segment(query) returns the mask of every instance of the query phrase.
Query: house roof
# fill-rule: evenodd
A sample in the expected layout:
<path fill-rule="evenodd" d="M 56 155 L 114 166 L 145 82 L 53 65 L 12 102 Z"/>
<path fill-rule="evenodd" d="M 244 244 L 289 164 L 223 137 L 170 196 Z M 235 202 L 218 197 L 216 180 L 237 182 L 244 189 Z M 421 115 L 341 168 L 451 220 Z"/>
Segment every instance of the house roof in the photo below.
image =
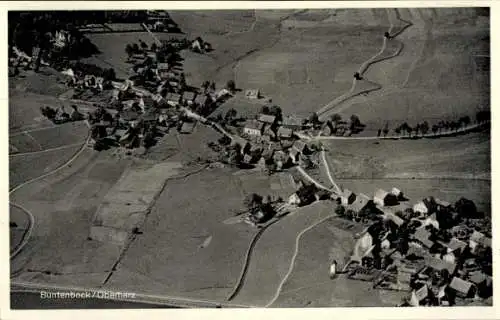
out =
<path fill-rule="evenodd" d="M 395 195 L 396 196 L 398 196 L 402 193 L 401 190 L 400 190 L 397 188 L 393 187 L 391 191 L 391 193 Z"/>
<path fill-rule="evenodd" d="M 431 234 L 430 232 L 423 227 L 419 227 L 414 234 L 414 238 L 423 244 L 428 247 L 430 247 L 434 244 L 433 243 L 429 238 Z"/>
<path fill-rule="evenodd" d="M 292 149 L 295 149 L 300 152 L 303 152 L 306 146 L 306 144 L 305 142 L 301 140 L 298 140 L 294 142 L 292 146 Z"/>
<path fill-rule="evenodd" d="M 480 271 L 477 271 L 469 273 L 469 281 L 477 285 L 487 280 L 488 280 L 488 276 L 482 272 Z"/>
<path fill-rule="evenodd" d="M 401 226 L 405 221 L 401 218 L 397 216 L 392 212 L 387 212 L 386 215 L 387 219 L 392 220 L 396 225 Z"/>
<path fill-rule="evenodd" d="M 188 91 L 184 92 L 184 94 L 183 98 L 186 100 L 193 100 L 195 98 L 196 94 L 196 93 L 191 91 Z"/>
<path fill-rule="evenodd" d="M 174 101 L 178 101 L 180 100 L 182 96 L 181 95 L 177 93 L 169 92 L 166 97 L 167 100 Z"/>
<path fill-rule="evenodd" d="M 427 285 L 425 285 L 419 289 L 415 291 L 415 295 L 418 301 L 421 301 L 428 297 L 428 289 Z"/>
<path fill-rule="evenodd" d="M 181 129 L 182 132 L 192 132 L 195 126 L 196 122 L 183 122 Z"/>
<path fill-rule="evenodd" d="M 250 120 L 246 122 L 244 128 L 249 129 L 253 129 L 261 131 L 264 125 L 262 122 L 259 122 L 255 120 Z"/>
<path fill-rule="evenodd" d="M 375 192 L 374 197 L 374 198 L 383 199 L 388 195 L 388 192 L 382 189 L 379 189 Z"/>
<path fill-rule="evenodd" d="M 438 242 L 450 250 L 454 251 L 458 249 L 464 249 L 467 245 L 465 242 L 458 239 L 454 237 L 448 243 L 440 242 L 442 241 Z"/>
<path fill-rule="evenodd" d="M 454 277 L 451 282 L 449 286 L 453 289 L 461 293 L 466 294 L 469 292 L 473 285 L 471 282 L 467 281 L 464 280 L 457 277 Z"/>
<path fill-rule="evenodd" d="M 250 163 L 252 159 L 252 156 L 248 154 L 245 154 L 243 160 L 245 163 Z"/>
<path fill-rule="evenodd" d="M 397 281 L 403 283 L 409 283 L 411 280 L 412 274 L 408 272 L 403 272 L 405 271 L 398 270 L 397 277 Z"/>
<path fill-rule="evenodd" d="M 139 118 L 139 113 L 135 111 L 131 110 L 125 110 L 120 113 L 120 118 L 125 121 L 130 121 L 135 120 Z"/>
<path fill-rule="evenodd" d="M 342 192 L 342 196 L 347 197 L 345 198 L 349 198 L 352 195 L 354 194 L 351 190 L 347 189 L 343 189 Z"/>
<path fill-rule="evenodd" d="M 270 115 L 260 114 L 258 118 L 259 121 L 266 123 L 274 123 L 276 118 L 277 117 Z"/>
<path fill-rule="evenodd" d="M 371 200 L 369 197 L 362 193 L 357 196 L 355 201 L 350 205 L 350 208 L 356 212 L 358 212 L 362 210 Z"/>
<path fill-rule="evenodd" d="M 447 262 L 441 259 L 431 256 L 426 256 L 425 259 L 426 262 L 426 266 L 439 271 L 445 269 L 447 269 L 450 274 L 453 274 L 456 268 L 456 264 Z"/>
<path fill-rule="evenodd" d="M 287 138 L 291 137 L 293 132 L 292 130 L 281 126 L 278 130 L 278 136 Z"/>
<path fill-rule="evenodd" d="M 438 199 L 435 199 L 436 204 L 437 204 L 443 207 L 449 207 L 452 205 L 449 202 Z"/>

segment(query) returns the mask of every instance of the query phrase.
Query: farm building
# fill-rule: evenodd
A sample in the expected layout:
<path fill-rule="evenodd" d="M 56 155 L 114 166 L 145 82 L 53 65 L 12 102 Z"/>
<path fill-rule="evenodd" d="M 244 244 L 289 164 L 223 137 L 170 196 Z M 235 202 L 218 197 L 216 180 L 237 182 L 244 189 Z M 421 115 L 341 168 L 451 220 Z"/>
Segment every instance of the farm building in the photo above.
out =
<path fill-rule="evenodd" d="M 196 123 L 197 122 L 183 122 L 180 132 L 180 133 L 187 134 L 192 133 L 194 130 Z"/>
<path fill-rule="evenodd" d="M 349 205 L 353 203 L 356 199 L 356 195 L 351 191 L 347 189 L 344 189 L 341 194 L 340 197 L 341 204 L 345 206 L 345 205 Z"/>
<path fill-rule="evenodd" d="M 169 92 L 166 96 L 165 98 L 167 102 L 170 106 L 176 107 L 180 104 L 182 100 L 182 96 L 180 94 L 176 93 Z"/>
<path fill-rule="evenodd" d="M 397 188 L 393 187 L 391 191 L 391 194 L 395 196 L 400 200 L 404 198 L 404 195 L 402 191 Z"/>
<path fill-rule="evenodd" d="M 389 193 L 386 191 L 382 189 L 378 189 L 375 193 L 373 199 L 374 203 L 380 206 L 393 206 L 398 204 L 399 203 L 397 197 L 393 194 Z"/>
<path fill-rule="evenodd" d="M 295 131 L 300 130 L 304 127 L 303 126 L 300 120 L 292 117 L 290 116 L 286 116 L 282 121 L 281 126 Z"/>
<path fill-rule="evenodd" d="M 284 127 L 280 127 L 277 133 L 279 138 L 282 139 L 291 139 L 292 137 L 293 131 L 290 129 Z"/>
<path fill-rule="evenodd" d="M 431 233 L 423 227 L 421 227 L 417 229 L 413 236 L 416 241 L 422 245 L 427 248 L 431 248 L 434 244 L 434 242 L 428 239 L 431 235 Z"/>
<path fill-rule="evenodd" d="M 423 202 L 425 201 L 421 201 L 417 203 L 416 203 L 413 207 L 414 212 L 419 213 L 423 215 L 425 215 L 429 213 L 429 211 L 427 205 Z"/>
<path fill-rule="evenodd" d="M 355 200 L 355 201 L 347 208 L 352 210 L 355 212 L 359 213 L 371 208 L 373 205 L 373 201 L 366 195 L 361 193 L 357 196 Z"/>
<path fill-rule="evenodd" d="M 276 117 L 271 115 L 260 114 L 258 118 L 258 121 L 268 124 L 274 124 L 276 121 Z"/>
<path fill-rule="evenodd" d="M 471 282 L 461 279 L 457 277 L 454 277 L 449 285 L 451 289 L 453 289 L 456 293 L 458 297 L 464 298 L 468 298 L 473 296 L 474 294 L 474 286 Z"/>
<path fill-rule="evenodd" d="M 245 92 L 245 97 L 251 99 L 259 99 L 260 97 L 260 91 L 257 89 L 250 89 Z"/>
<path fill-rule="evenodd" d="M 196 99 L 197 93 L 190 91 L 185 91 L 183 95 L 183 101 L 188 105 L 192 105 Z"/>
<path fill-rule="evenodd" d="M 474 230 L 469 239 L 469 246 L 472 252 L 476 252 L 479 245 L 486 247 L 491 247 L 491 239 L 486 237 L 483 233 Z"/>
<path fill-rule="evenodd" d="M 243 132 L 246 134 L 253 136 L 261 136 L 264 125 L 263 123 L 253 120 L 249 120 L 251 121 L 247 121 L 243 129 Z"/>

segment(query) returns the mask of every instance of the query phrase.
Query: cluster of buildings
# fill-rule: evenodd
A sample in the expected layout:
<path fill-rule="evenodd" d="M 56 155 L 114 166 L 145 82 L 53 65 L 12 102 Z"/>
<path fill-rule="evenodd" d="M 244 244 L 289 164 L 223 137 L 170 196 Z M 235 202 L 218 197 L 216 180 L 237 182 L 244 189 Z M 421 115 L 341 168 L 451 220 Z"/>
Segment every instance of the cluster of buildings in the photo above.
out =
<path fill-rule="evenodd" d="M 473 303 L 490 298 L 492 294 L 491 253 L 491 238 L 476 225 L 472 226 L 467 219 L 463 219 L 456 213 L 464 210 L 445 201 L 430 197 L 410 206 L 399 189 L 394 188 L 389 192 L 378 189 L 371 198 L 363 194 L 357 195 L 347 189 L 336 199 L 344 209 L 342 214 L 358 221 L 366 216 L 373 222 L 357 241 L 353 255 L 347 267 L 349 278 L 373 282 L 374 288 L 403 291 L 410 293 L 403 305 L 421 306 L 426 305 L 447 306 Z M 469 206 L 466 210 L 476 210 Z"/>

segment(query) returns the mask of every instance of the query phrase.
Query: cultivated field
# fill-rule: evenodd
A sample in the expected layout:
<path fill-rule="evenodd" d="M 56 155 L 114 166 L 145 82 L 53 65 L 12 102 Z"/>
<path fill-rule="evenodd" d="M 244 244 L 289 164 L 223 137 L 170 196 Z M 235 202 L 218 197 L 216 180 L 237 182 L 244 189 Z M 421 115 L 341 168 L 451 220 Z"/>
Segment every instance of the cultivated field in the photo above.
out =
<path fill-rule="evenodd" d="M 245 224 L 227 225 L 221 222 L 243 210 L 243 197 L 241 191 L 234 182 L 232 176 L 223 169 L 212 169 L 169 180 L 150 213 L 143 228 L 143 234 L 138 236 L 129 249 L 108 284 L 109 287 L 142 292 L 165 293 L 178 296 L 199 297 L 216 300 L 224 300 L 235 284 L 241 271 L 244 257 L 251 238 L 256 231 Z"/>

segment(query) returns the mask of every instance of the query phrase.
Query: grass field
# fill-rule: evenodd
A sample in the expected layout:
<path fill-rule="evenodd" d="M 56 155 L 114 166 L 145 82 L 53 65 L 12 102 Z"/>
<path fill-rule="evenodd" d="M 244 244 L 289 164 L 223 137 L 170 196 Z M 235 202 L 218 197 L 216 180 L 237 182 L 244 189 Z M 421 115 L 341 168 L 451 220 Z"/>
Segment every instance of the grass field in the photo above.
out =
<path fill-rule="evenodd" d="M 257 243 L 252 254 L 246 277 L 241 290 L 234 299 L 235 302 L 244 303 L 249 303 L 253 305 L 262 306 L 266 305 L 273 297 L 278 289 L 281 281 L 288 271 L 294 254 L 296 239 L 300 232 L 320 220 L 333 214 L 334 206 L 329 202 L 320 202 L 310 206 L 304 207 L 298 210 L 269 227 L 263 234 Z"/>
<path fill-rule="evenodd" d="M 490 137 L 489 133 L 477 133 L 464 136 L 434 139 L 429 139 L 405 141 L 385 140 L 378 142 L 367 140 L 344 141 L 340 140 L 330 141 L 324 144 L 328 147 L 327 153 L 332 164 L 332 173 L 335 178 L 358 178 L 362 179 L 401 178 L 480 178 L 489 179 L 491 170 Z"/>
<path fill-rule="evenodd" d="M 222 299 L 230 292 L 240 273 L 244 256 L 252 236 L 256 231 L 245 224 L 235 225 L 228 225 L 221 223 L 243 209 L 243 198 L 241 192 L 234 182 L 232 176 L 223 170 L 215 169 L 194 174 L 184 178 L 170 180 L 161 194 L 147 218 L 143 232 L 131 246 L 109 283 L 111 287 L 143 292 L 166 293 L 173 295 Z M 158 285 L 150 286 L 155 281 Z"/>
<path fill-rule="evenodd" d="M 293 271 L 285 284 L 279 297 L 271 307 L 291 308 L 296 307 L 333 307 L 394 306 L 399 302 L 400 295 L 394 293 L 391 301 L 382 296 L 384 291 L 372 289 L 372 284 L 364 282 L 346 279 L 344 275 L 339 275 L 335 280 L 330 280 L 328 275 L 330 263 L 333 259 L 341 263 L 350 256 L 354 241 L 353 235 L 357 230 L 346 230 L 343 219 L 333 218 L 318 225 L 303 235 L 300 242 L 298 253 Z M 360 295 L 360 291 L 367 294 Z"/>

